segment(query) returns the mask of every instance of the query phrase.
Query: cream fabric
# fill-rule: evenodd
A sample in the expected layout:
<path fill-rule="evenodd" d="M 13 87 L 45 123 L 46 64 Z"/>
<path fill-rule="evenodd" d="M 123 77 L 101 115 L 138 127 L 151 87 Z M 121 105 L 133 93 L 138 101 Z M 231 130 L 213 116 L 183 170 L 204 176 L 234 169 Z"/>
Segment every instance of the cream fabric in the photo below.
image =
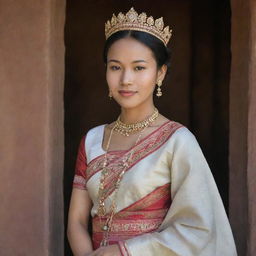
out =
<path fill-rule="evenodd" d="M 117 196 L 117 211 L 121 210 L 145 196 L 161 185 L 171 182 L 171 186 L 172 204 L 162 224 L 157 232 L 146 234 L 127 240 L 126 244 L 131 256 L 139 256 L 143 255 L 150 256 L 156 255 L 167 256 L 235 256 L 237 255 L 232 233 L 224 208 L 221 198 L 210 170 L 202 152 L 193 134 L 187 128 L 183 127 L 177 130 L 159 149 L 140 161 L 127 172 L 124 176 L 119 190 Z M 105 153 L 102 147 L 102 142 L 104 129 L 104 125 L 95 128 L 89 131 L 86 137 L 85 144 L 87 159 L 88 163 L 95 158 L 100 156 Z M 97 196 L 99 184 L 100 173 L 99 172 L 88 180 L 87 185 L 88 191 L 93 202 L 93 207 L 91 213 L 93 217 L 96 214 L 97 204 Z M 105 204 L 108 211 L 112 197 L 111 195 Z"/>

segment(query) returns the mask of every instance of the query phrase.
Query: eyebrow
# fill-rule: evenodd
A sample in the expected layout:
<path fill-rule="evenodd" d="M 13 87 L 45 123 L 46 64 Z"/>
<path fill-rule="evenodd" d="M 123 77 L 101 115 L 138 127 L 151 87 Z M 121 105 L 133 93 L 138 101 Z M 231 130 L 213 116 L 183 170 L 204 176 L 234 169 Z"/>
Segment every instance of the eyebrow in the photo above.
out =
<path fill-rule="evenodd" d="M 122 63 L 120 61 L 113 59 L 111 59 L 107 61 L 109 62 L 107 63 L 111 62 Z M 144 60 L 136 60 L 131 63 L 137 63 L 141 62 L 148 63 Z"/>

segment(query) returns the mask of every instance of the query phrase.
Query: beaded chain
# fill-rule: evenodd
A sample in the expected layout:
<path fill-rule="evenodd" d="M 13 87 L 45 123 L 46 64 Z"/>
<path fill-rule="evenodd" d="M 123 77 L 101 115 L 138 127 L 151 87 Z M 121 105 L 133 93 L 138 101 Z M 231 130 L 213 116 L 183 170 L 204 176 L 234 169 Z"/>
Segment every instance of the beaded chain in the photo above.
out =
<path fill-rule="evenodd" d="M 116 210 L 116 206 L 117 192 L 120 186 L 121 181 L 125 173 L 129 166 L 130 161 L 134 152 L 134 149 L 132 149 L 127 157 L 123 159 L 123 168 L 118 177 L 114 185 L 113 198 L 110 208 L 110 213 L 108 217 L 103 225 L 101 224 L 103 232 L 104 232 L 103 236 L 103 240 L 101 242 L 100 246 L 108 246 L 109 234 L 111 230 L 113 218 L 115 214 Z M 106 216 L 105 201 L 104 188 L 105 184 L 105 180 L 109 173 L 107 155 L 109 148 L 112 136 L 114 131 L 121 132 L 118 130 L 116 130 L 118 125 L 118 119 L 114 125 L 110 132 L 110 133 L 106 147 L 100 180 L 100 184 L 98 194 L 98 207 L 97 214 L 100 219 L 100 223 L 102 223 L 102 217 Z M 135 143 L 137 145 L 145 129 L 154 121 L 155 121 L 158 116 L 158 111 L 156 108 L 154 112 L 149 118 L 139 123 L 143 123 L 140 133 Z M 139 128 L 136 128 L 136 131 L 139 130 Z M 133 128 L 132 131 L 135 131 Z"/>

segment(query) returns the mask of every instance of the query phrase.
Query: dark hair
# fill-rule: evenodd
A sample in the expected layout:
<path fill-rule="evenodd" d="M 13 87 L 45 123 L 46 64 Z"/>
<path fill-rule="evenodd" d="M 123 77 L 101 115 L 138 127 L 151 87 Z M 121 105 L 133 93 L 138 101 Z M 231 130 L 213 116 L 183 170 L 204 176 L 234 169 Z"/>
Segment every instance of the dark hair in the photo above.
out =
<path fill-rule="evenodd" d="M 125 31 L 119 31 L 115 33 L 108 38 L 105 43 L 103 55 L 104 62 L 106 65 L 107 61 L 107 57 L 108 51 L 112 44 L 118 40 L 123 38 L 130 37 L 135 39 L 142 43 L 151 49 L 153 53 L 157 63 L 157 67 L 160 68 L 165 64 L 169 70 L 170 64 L 169 60 L 170 58 L 170 52 L 169 50 L 160 39 L 148 33 L 139 31 L 127 30 L 123 30 Z"/>

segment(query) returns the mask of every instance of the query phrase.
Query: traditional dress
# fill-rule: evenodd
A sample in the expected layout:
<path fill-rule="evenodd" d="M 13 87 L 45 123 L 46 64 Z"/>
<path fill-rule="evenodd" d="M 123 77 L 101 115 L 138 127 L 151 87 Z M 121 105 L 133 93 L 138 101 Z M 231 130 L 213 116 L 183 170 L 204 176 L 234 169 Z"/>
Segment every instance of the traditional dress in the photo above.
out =
<path fill-rule="evenodd" d="M 232 233 L 221 198 L 210 170 L 201 150 L 193 134 L 185 127 L 175 121 L 168 121 L 144 138 L 136 145 L 129 150 L 113 151 L 108 152 L 108 167 L 111 171 L 105 182 L 104 192 L 106 196 L 105 205 L 108 214 L 109 213 L 114 191 L 113 185 L 123 167 L 123 159 L 133 150 L 132 156 L 129 162 L 117 193 L 117 207 L 109 237 L 109 244 L 118 243 L 122 255 L 143 256 L 233 256 L 237 255 Z M 93 220 L 93 244 L 95 249 L 99 247 L 103 237 L 102 224 L 107 216 L 101 219 L 97 216 L 98 202 L 98 192 L 103 161 L 105 152 L 102 147 L 104 124 L 90 130 L 81 142 L 79 150 L 73 187 L 87 190 L 93 203 L 91 213 Z"/>

